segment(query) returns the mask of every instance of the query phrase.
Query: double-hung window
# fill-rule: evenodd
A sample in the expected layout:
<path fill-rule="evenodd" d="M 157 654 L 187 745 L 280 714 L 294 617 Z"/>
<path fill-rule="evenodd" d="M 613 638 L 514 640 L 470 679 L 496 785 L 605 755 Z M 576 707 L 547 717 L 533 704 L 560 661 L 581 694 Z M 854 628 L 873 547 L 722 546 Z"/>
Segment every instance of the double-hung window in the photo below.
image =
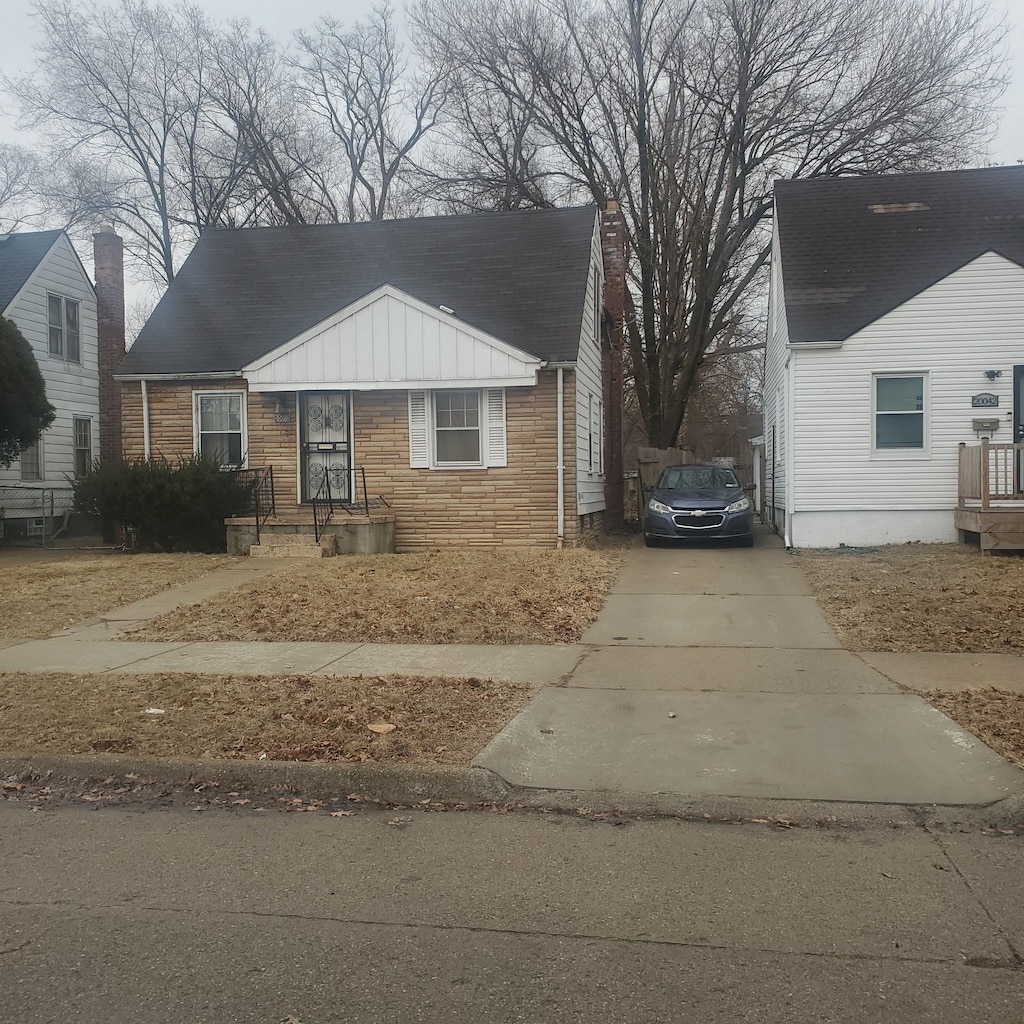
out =
<path fill-rule="evenodd" d="M 445 389 L 409 392 L 410 466 L 414 468 L 453 469 L 467 469 L 499 467 L 507 465 L 505 409 L 505 391 L 500 388 L 482 389 Z"/>
<path fill-rule="evenodd" d="M 899 450 L 924 450 L 926 431 L 926 375 L 886 375 L 874 376 L 874 450 L 880 452 Z"/>
<path fill-rule="evenodd" d="M 20 457 L 20 475 L 22 481 L 39 481 L 43 479 L 43 456 L 41 440 L 38 440 L 22 451 Z"/>
<path fill-rule="evenodd" d="M 194 392 L 195 436 L 195 454 L 212 459 L 224 467 L 238 468 L 244 465 L 246 448 L 245 435 L 244 392 Z"/>
<path fill-rule="evenodd" d="M 89 473 L 92 467 L 93 458 L 92 453 L 92 442 L 91 419 L 83 417 L 73 417 L 74 463 L 75 479 L 81 479 Z"/>
<path fill-rule="evenodd" d="M 48 312 L 49 353 L 73 363 L 81 363 L 81 341 L 80 304 L 77 300 L 53 294 L 47 294 Z"/>
<path fill-rule="evenodd" d="M 477 390 L 446 390 L 433 392 L 435 443 L 435 462 L 437 466 L 452 465 L 476 466 L 481 465 L 481 393 Z"/>

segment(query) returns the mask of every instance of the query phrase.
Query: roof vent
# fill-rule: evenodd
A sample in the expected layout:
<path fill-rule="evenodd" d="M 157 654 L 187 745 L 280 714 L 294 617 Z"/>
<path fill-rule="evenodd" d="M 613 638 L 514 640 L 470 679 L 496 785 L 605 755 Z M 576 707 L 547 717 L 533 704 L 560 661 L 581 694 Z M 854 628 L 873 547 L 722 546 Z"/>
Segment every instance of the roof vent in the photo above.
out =
<path fill-rule="evenodd" d="M 890 214 L 916 212 L 927 210 L 930 208 L 925 204 L 920 202 L 912 202 L 908 203 L 890 203 L 886 204 L 882 203 L 870 205 L 868 208 L 874 213 L 879 214 Z"/>

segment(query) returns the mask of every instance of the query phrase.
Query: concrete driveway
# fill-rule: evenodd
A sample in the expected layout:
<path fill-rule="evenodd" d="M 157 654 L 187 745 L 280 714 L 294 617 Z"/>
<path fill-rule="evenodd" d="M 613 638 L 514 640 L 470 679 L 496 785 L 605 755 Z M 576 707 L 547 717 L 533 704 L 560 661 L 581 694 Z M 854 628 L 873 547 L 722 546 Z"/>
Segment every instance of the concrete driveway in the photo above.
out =
<path fill-rule="evenodd" d="M 1022 773 L 915 694 L 907 692 L 861 658 L 841 649 L 795 562 L 775 535 L 762 529 L 753 550 L 718 547 L 633 548 L 599 618 L 583 638 L 585 653 L 559 686 L 547 688 L 480 754 L 475 763 L 494 771 L 511 783 L 539 788 L 902 804 L 985 805 L 1020 789 Z"/>

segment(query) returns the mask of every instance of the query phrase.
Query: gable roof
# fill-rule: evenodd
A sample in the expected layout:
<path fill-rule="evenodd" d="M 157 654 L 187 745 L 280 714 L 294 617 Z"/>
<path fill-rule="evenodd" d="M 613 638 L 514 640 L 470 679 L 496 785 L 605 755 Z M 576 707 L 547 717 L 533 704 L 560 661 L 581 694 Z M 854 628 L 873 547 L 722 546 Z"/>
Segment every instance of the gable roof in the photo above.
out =
<path fill-rule="evenodd" d="M 992 251 L 1024 267 L 1024 167 L 1007 167 L 867 177 L 778 181 L 775 185 L 776 218 L 785 305 L 791 343 L 840 342 L 986 252 Z"/>
<path fill-rule="evenodd" d="M 223 230 L 204 232 L 117 371 L 119 376 L 237 372 L 387 283 L 433 307 L 447 306 L 462 321 L 522 351 L 551 362 L 577 358 L 596 220 L 596 207 L 330 225 Z"/>
<path fill-rule="evenodd" d="M 38 232 L 19 232 L 0 237 L 0 313 L 6 311 L 36 268 L 62 234 L 61 229 Z"/>

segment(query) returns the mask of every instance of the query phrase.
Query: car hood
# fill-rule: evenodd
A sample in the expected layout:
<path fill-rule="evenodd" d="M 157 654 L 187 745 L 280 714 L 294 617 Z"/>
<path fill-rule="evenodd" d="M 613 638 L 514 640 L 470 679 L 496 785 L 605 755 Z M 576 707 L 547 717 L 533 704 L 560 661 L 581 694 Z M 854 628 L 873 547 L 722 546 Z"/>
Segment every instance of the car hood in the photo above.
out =
<path fill-rule="evenodd" d="M 670 489 L 655 488 L 651 493 L 651 497 L 673 508 L 721 508 L 738 500 L 744 496 L 743 488 L 735 488 Z"/>

